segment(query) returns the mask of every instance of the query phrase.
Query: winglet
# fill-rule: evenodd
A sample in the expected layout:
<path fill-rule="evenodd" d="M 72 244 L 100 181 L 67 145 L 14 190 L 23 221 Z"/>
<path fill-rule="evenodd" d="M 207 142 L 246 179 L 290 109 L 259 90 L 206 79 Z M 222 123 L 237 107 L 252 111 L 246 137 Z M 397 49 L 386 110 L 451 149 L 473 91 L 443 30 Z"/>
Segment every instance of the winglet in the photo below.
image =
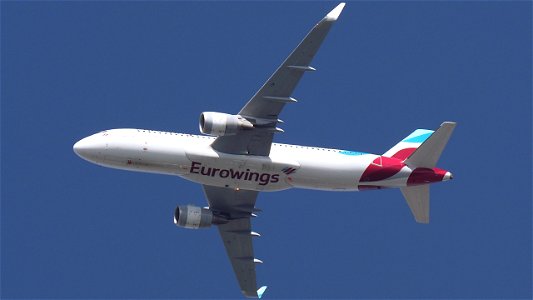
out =
<path fill-rule="evenodd" d="M 325 18 L 329 21 L 336 21 L 340 15 L 346 3 L 342 2 L 331 11 L 327 14 Z"/>
<path fill-rule="evenodd" d="M 261 299 L 264 293 L 267 288 L 267 286 L 263 286 L 257 290 L 257 295 L 259 299 Z"/>

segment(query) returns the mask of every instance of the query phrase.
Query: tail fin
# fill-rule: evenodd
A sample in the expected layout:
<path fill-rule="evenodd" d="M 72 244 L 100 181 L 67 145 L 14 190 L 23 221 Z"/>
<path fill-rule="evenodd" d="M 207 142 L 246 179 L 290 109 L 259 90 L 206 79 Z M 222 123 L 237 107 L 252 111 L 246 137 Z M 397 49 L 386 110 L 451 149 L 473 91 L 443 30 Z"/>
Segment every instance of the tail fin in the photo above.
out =
<path fill-rule="evenodd" d="M 434 168 L 456 125 L 456 122 L 443 122 L 437 131 L 423 130 L 419 129 L 403 140 L 383 155 L 402 159 L 411 169 L 420 168 Z M 415 219 L 419 223 L 429 223 L 430 201 L 430 196 L 429 194 L 430 188 L 428 183 L 423 185 L 409 186 L 400 189 Z"/>
<path fill-rule="evenodd" d="M 402 161 L 408 158 L 411 154 L 415 152 L 419 146 L 427 140 L 434 132 L 433 130 L 417 129 L 385 153 L 384 152 L 383 156 L 400 159 Z"/>
<path fill-rule="evenodd" d="M 389 150 L 383 154 L 383 156 L 400 159 L 409 165 L 416 167 L 421 167 L 434 168 L 456 125 L 456 122 L 443 122 L 440 128 L 436 131 L 424 129 L 418 129 L 405 138 Z"/>
<path fill-rule="evenodd" d="M 417 167 L 434 168 L 437 162 L 441 155 L 443 150 L 447 143 L 456 125 L 456 122 L 444 122 L 439 129 L 435 132 L 412 153 L 405 161 L 406 164 L 410 166 Z"/>

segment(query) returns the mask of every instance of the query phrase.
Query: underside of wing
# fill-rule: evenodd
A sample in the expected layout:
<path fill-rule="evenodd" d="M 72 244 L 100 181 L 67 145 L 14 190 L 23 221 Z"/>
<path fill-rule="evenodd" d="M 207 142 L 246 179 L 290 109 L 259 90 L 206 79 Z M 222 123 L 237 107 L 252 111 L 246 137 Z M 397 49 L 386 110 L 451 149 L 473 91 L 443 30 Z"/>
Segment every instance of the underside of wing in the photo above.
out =
<path fill-rule="evenodd" d="M 304 72 L 316 70 L 310 64 L 334 22 L 336 21 L 344 6 L 342 2 L 317 24 L 313 28 L 293 51 L 264 84 L 259 90 L 240 111 L 239 115 L 256 118 L 276 120 L 281 111 L 286 103 L 297 102 L 291 96 L 294 90 L 301 78 Z"/>
<path fill-rule="evenodd" d="M 238 190 L 204 185 L 203 187 L 211 210 L 215 213 L 227 217 L 228 223 L 218 225 L 219 232 L 243 294 L 247 297 L 260 297 L 266 288 L 257 289 L 255 265 L 262 262 L 254 257 L 252 238 L 259 235 L 251 231 L 251 223 L 250 219 L 253 213 L 258 192 L 247 190 Z"/>
<path fill-rule="evenodd" d="M 273 140 L 274 132 L 270 130 L 253 129 L 248 131 L 244 131 L 236 135 L 230 136 L 223 136 L 219 137 L 213 142 L 212 146 L 215 150 L 220 151 L 225 153 L 238 154 L 261 156 L 268 156 L 270 152 L 271 146 Z"/>
<path fill-rule="evenodd" d="M 310 64 L 334 22 L 336 21 L 344 7 L 344 3 L 341 3 L 329 13 L 317 24 L 313 28 L 301 42 L 241 110 L 238 114 L 254 124 L 254 128 L 244 131 L 232 136 L 219 136 L 212 145 L 215 150 L 228 153 L 237 154 L 260 155 L 269 156 L 273 133 L 282 131 L 275 126 L 281 121 L 277 118 L 286 104 L 298 101 L 291 96 L 304 72 L 315 70 Z"/>
<path fill-rule="evenodd" d="M 235 274 L 239 283 L 242 293 L 247 297 L 258 297 L 257 290 L 256 275 L 255 264 L 262 262 L 254 258 L 253 249 L 252 236 L 250 218 L 232 220 L 225 224 L 219 226 L 219 232 L 223 241 L 227 254 L 230 260 Z"/>
<path fill-rule="evenodd" d="M 227 188 L 203 185 L 204 192 L 211 210 L 215 213 L 221 214 L 230 219 L 236 219 L 248 217 L 254 212 L 256 199 L 259 192 L 250 190 Z"/>

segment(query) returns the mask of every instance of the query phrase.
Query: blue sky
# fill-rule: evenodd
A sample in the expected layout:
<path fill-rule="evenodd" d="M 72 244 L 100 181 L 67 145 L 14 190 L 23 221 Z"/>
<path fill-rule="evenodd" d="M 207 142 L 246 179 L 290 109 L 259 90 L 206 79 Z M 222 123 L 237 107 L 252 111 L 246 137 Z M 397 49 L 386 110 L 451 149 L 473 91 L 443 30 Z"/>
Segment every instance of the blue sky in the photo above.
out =
<path fill-rule="evenodd" d="M 71 2 L 1 2 L 1 298 L 240 298 L 240 292 L 216 229 L 192 231 L 175 227 L 171 219 L 176 204 L 206 205 L 200 186 L 175 177 L 118 171 L 90 164 L 74 155 L 71 147 L 78 139 L 104 129 L 128 127 L 196 133 L 200 111 L 237 112 L 312 27 L 338 3 L 334 2 Z M 257 267 L 259 285 L 268 285 L 267 298 L 530 298 L 532 283 L 531 105 L 532 101 L 531 2 L 458 2 L 349 2 L 312 64 L 318 71 L 305 76 L 293 96 L 300 102 L 289 106 L 283 112 L 285 133 L 275 136 L 278 142 L 331 147 L 381 154 L 417 128 L 436 129 L 445 119 L 459 123 L 438 165 L 455 173 L 454 181 L 432 186 L 430 225 L 416 225 L 399 191 L 391 190 L 354 193 L 333 193 L 299 190 L 260 194 L 257 205 L 264 210 L 252 223 L 263 236 L 255 241 L 255 255 L 266 263 Z"/>

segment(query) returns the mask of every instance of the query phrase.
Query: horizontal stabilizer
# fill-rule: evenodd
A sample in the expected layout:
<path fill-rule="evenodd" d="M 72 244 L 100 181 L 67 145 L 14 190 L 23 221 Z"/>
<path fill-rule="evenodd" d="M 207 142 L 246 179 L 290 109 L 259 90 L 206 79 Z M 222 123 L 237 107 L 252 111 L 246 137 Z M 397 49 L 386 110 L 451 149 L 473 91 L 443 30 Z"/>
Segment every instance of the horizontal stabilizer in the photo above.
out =
<path fill-rule="evenodd" d="M 401 191 L 412 213 L 415 218 L 416 222 L 425 224 L 429 223 L 429 210 L 430 206 L 429 199 L 429 185 L 425 185 L 411 186 L 401 188 Z"/>

